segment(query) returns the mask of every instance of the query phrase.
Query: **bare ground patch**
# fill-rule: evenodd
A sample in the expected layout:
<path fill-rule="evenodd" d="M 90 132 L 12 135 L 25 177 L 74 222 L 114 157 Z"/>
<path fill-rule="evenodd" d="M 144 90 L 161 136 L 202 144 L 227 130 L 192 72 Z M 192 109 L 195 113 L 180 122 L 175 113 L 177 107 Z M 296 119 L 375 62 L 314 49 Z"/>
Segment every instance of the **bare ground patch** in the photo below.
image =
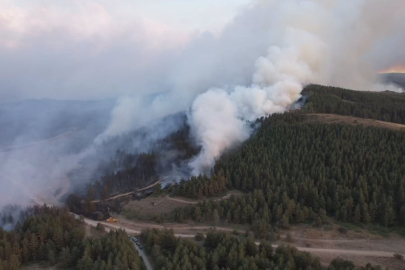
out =
<path fill-rule="evenodd" d="M 125 205 L 122 211 L 122 215 L 129 217 L 133 216 L 135 218 L 136 215 L 143 216 L 149 216 L 154 215 L 158 216 L 162 214 L 171 212 L 178 207 L 183 207 L 187 205 L 185 203 L 170 200 L 166 200 L 166 196 L 158 197 L 154 197 L 150 196 L 144 199 L 132 201 Z M 154 203 L 159 203 L 155 206 Z"/>
<path fill-rule="evenodd" d="M 401 124 L 394 123 L 371 119 L 360 118 L 349 116 L 345 116 L 333 114 L 307 114 L 305 122 L 308 123 L 318 122 L 327 123 L 340 123 L 354 125 L 362 125 L 367 127 L 372 126 L 370 127 L 386 128 L 394 130 L 400 130 L 405 131 L 405 125 Z"/>
<path fill-rule="evenodd" d="M 158 216 L 162 214 L 169 213 L 179 207 L 184 207 L 190 205 L 196 204 L 200 202 L 204 201 L 204 199 L 200 200 L 191 200 L 186 198 L 178 197 L 168 197 L 170 196 L 153 197 L 151 196 L 144 199 L 129 202 L 122 210 L 122 215 L 129 217 L 133 216 L 134 219 L 138 215 L 139 217 L 144 216 Z M 207 199 L 207 201 L 217 201 L 230 198 L 230 196 L 235 195 L 241 195 L 244 193 L 237 191 L 229 191 L 225 196 L 219 197 L 215 197 Z"/>

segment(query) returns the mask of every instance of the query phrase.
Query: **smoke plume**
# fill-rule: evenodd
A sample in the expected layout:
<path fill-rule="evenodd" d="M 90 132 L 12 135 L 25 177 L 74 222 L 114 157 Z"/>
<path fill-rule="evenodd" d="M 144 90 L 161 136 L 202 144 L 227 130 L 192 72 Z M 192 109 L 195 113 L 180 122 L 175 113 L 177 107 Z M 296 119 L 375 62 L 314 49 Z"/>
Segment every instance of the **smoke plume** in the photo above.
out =
<path fill-rule="evenodd" d="M 378 71 L 405 59 L 401 45 L 405 40 L 400 34 L 405 28 L 405 22 L 401 19 L 405 14 L 405 2 L 398 0 L 356 0 L 352 1 L 338 0 L 293 0 L 273 1 L 256 1 L 237 16 L 218 38 L 205 34 L 193 40 L 179 56 L 178 62 L 168 76 L 173 88 L 147 102 L 141 102 L 132 115 L 131 123 L 144 124 L 157 117 L 191 108 L 188 114 L 188 121 L 197 144 L 201 146 L 202 152 L 188 164 L 195 175 L 206 172 L 215 162 L 222 152 L 246 140 L 251 132 L 247 123 L 257 118 L 277 112 L 283 112 L 300 97 L 300 93 L 304 85 L 310 83 L 324 84 L 360 90 L 399 90 L 398 86 L 386 84 L 378 81 Z M 120 103 L 114 112 L 113 119 L 126 119 L 126 113 L 131 112 L 130 105 L 138 102 L 139 97 L 129 97 L 127 101 Z M 118 134 L 123 130 L 114 128 L 124 121 L 118 120 L 112 122 L 106 133 L 110 135 Z M 140 110 L 148 113 L 140 118 Z"/>
<path fill-rule="evenodd" d="M 404 14 L 405 3 L 401 1 L 349 1 L 310 1 L 289 0 L 285 1 L 270 1 L 258 3 L 256 8 L 267 10 L 271 19 L 269 31 L 274 34 L 269 41 L 268 55 L 257 58 L 255 66 L 256 70 L 252 77 L 252 86 L 239 86 L 228 89 L 212 89 L 198 96 L 193 104 L 189 120 L 196 137 L 198 144 L 202 146 L 202 152 L 189 164 L 193 170 L 193 174 L 203 173 L 212 166 L 223 151 L 249 138 L 249 128 L 243 121 L 251 121 L 257 118 L 277 112 L 283 112 L 300 97 L 300 93 L 304 85 L 310 83 L 320 83 L 362 90 L 398 90 L 396 86 L 382 85 L 376 82 L 376 70 L 371 68 L 373 63 L 368 56 L 377 54 L 376 50 L 381 41 L 386 41 L 398 26 L 405 26 L 398 21 L 400 14 Z M 383 5 L 390 8 L 390 12 L 379 12 Z"/>
<path fill-rule="evenodd" d="M 117 103 L 93 108 L 96 113 L 89 114 L 84 111 L 90 104 L 81 104 L 74 108 L 67 104 L 66 112 L 84 110 L 83 114 L 67 117 L 64 110 L 56 111 L 61 105 L 52 105 L 53 110 L 38 115 L 39 123 L 27 118 L 26 125 L 36 126 L 45 133 L 34 137 L 17 123 L 44 105 L 29 109 L 23 104 L 12 120 L 6 112 L 11 105 L 0 106 L 0 119 L 7 120 L 3 126 L 12 126 L 15 133 L 8 135 L 9 127 L 0 136 L 0 186 L 6 202 L 21 195 L 21 187 L 26 187 L 28 193 L 40 193 L 37 183 L 44 187 L 56 179 L 63 182 L 68 171 L 78 166 L 78 158 L 84 157 L 93 146 L 102 146 L 104 141 L 135 129 L 146 128 L 150 142 L 134 140 L 129 148 L 134 152 L 148 149 L 148 145 L 174 131 L 184 123 L 180 121 L 169 122 L 167 116 L 186 112 L 194 141 L 201 149 L 201 153 L 188 162 L 193 175 L 207 172 L 223 152 L 248 139 L 252 131 L 248 123 L 259 117 L 288 110 L 291 104 L 299 98 L 302 87 L 309 83 L 324 84 L 361 90 L 398 90 L 398 87 L 378 81 L 378 72 L 405 63 L 405 2 L 401 0 L 254 0 L 246 6 L 218 33 L 204 32 L 185 33 L 142 17 L 123 21 L 107 7 L 106 1 L 72 1 L 73 9 L 54 8 L 51 1 L 42 1 L 47 7 L 22 8 L 13 6 L 10 0 L 0 4 L 0 97 L 3 101 L 32 98 L 85 99 L 117 98 Z M 43 143 L 27 150 L 6 148 L 24 145 L 30 141 L 40 141 L 63 134 L 70 138 L 70 129 L 74 130 L 74 143 L 78 148 L 72 153 L 71 143 L 58 143 L 46 150 Z M 12 192 L 3 189 L 12 182 Z M 79 120 L 70 125 L 68 119 Z M 86 126 L 98 122 L 86 131 Z M 53 132 L 56 126 L 60 132 Z M 108 154 L 117 149 L 109 149 Z"/>

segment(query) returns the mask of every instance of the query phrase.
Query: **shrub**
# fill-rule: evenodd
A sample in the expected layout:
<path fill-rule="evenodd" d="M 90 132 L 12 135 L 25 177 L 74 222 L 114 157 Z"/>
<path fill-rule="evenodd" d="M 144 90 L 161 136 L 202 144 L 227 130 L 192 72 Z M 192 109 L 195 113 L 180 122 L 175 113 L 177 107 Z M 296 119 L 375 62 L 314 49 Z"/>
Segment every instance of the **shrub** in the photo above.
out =
<path fill-rule="evenodd" d="M 97 223 L 96 230 L 101 232 L 105 232 L 105 228 L 101 223 Z"/>
<path fill-rule="evenodd" d="M 202 233 L 198 233 L 195 235 L 195 239 L 196 241 L 200 241 L 204 240 L 205 237 L 204 236 Z"/>
<path fill-rule="evenodd" d="M 395 258 L 399 260 L 403 260 L 403 255 L 396 253 L 394 254 L 394 258 Z"/>
<path fill-rule="evenodd" d="M 347 233 L 347 229 L 343 227 L 340 227 L 338 230 L 340 233 L 345 234 Z"/>

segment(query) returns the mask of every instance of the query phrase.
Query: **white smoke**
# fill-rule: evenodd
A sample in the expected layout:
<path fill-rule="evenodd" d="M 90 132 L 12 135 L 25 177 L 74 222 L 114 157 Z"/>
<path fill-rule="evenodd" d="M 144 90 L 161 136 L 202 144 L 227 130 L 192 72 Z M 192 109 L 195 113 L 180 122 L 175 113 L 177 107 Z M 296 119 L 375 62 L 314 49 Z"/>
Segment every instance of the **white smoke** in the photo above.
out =
<path fill-rule="evenodd" d="M 319 68 L 323 49 L 323 43 L 319 41 L 317 37 L 303 31 L 289 28 L 282 42 L 282 46 L 271 46 L 266 57 L 260 57 L 256 63 L 257 72 L 253 76 L 254 84 L 249 87 L 239 86 L 229 93 L 221 89 L 214 89 L 200 95 L 194 102 L 189 120 L 197 141 L 202 147 L 202 153 L 190 163 L 194 174 L 202 173 L 213 166 L 215 161 L 223 151 L 247 139 L 250 131 L 244 121 L 252 121 L 262 116 L 285 111 L 287 107 L 299 98 L 303 83 L 311 82 L 315 77 L 314 73 Z"/>
<path fill-rule="evenodd" d="M 396 88 L 376 83 L 376 73 L 395 64 L 405 64 L 405 0 L 255 0 L 241 11 L 220 33 L 214 34 L 208 32 L 187 34 L 139 16 L 133 21 L 121 20 L 117 14 L 110 12 L 106 1 L 95 1 L 74 2 L 73 12 L 62 8 L 33 8 L 26 10 L 22 6 L 17 7 L 9 1 L 0 4 L 0 72 L 0 99 L 45 98 L 86 99 L 108 97 L 120 97 L 112 113 L 110 126 L 96 139 L 97 144 L 109 137 L 153 123 L 167 115 L 189 110 L 188 118 L 195 140 L 202 148 L 201 154 L 189 163 L 194 174 L 205 172 L 224 151 L 247 139 L 251 132 L 248 122 L 262 116 L 285 111 L 299 96 L 303 86 L 308 83 L 319 83 L 361 90 L 383 90 Z M 175 130 L 176 123 L 151 130 L 162 137 L 168 132 Z M 53 1 L 40 1 L 52 6 Z"/>
<path fill-rule="evenodd" d="M 202 148 L 202 152 L 190 164 L 194 175 L 206 172 L 208 168 L 212 167 L 223 151 L 249 138 L 249 128 L 243 121 L 250 121 L 277 112 L 284 112 L 292 103 L 298 99 L 304 85 L 310 83 L 319 83 L 364 90 L 396 90 L 394 86 L 381 85 L 375 82 L 376 71 L 367 55 L 373 52 L 380 41 L 388 38 L 397 18 L 398 10 L 404 14 L 404 1 L 357 0 L 353 1 L 340 0 L 285 0 L 257 4 L 259 8 L 265 8 L 269 11 L 268 16 L 272 18 L 270 31 L 275 33 L 269 41 L 270 45 L 267 56 L 256 59 L 256 71 L 252 79 L 253 83 L 250 87 L 238 86 L 230 90 L 222 89 L 210 90 L 198 96 L 193 105 L 189 120 L 198 143 Z M 382 18 L 378 10 L 389 7 L 391 12 L 384 12 Z"/>

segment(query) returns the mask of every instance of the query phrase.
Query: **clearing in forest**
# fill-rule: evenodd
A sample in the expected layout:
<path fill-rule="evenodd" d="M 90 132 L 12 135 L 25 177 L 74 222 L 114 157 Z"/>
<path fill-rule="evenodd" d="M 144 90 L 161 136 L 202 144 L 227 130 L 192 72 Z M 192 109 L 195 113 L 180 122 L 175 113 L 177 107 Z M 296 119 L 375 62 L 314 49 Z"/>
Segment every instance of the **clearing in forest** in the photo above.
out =
<path fill-rule="evenodd" d="M 386 128 L 394 130 L 401 130 L 405 131 L 405 125 L 390 122 L 386 122 L 378 120 L 362 118 L 332 114 L 307 114 L 306 123 L 320 122 L 323 123 L 340 123 L 354 125 L 362 125 L 367 127 L 371 126 L 373 127 Z"/>

